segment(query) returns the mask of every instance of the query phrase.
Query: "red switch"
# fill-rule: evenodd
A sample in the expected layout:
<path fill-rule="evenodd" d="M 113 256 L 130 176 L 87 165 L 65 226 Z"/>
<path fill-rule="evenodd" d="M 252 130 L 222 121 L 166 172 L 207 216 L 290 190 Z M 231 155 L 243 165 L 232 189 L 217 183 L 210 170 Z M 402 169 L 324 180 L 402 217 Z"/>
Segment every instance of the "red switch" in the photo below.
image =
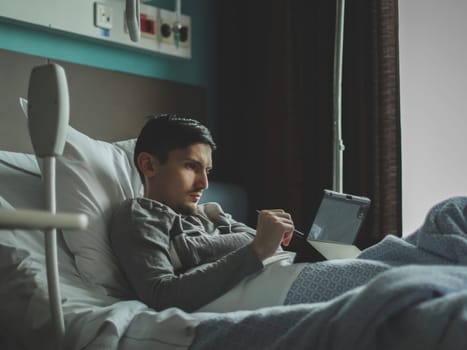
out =
<path fill-rule="evenodd" d="M 146 15 L 145 14 L 141 14 L 140 17 L 140 23 L 141 31 L 142 33 L 146 33 L 151 35 L 155 35 L 155 23 L 154 19 L 150 18 Z"/>

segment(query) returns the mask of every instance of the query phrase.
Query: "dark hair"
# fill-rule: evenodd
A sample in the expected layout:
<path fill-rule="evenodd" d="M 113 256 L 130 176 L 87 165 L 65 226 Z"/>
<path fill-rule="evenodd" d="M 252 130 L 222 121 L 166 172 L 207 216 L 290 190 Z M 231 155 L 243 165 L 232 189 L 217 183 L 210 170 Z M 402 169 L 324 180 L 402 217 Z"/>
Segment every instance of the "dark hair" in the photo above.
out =
<path fill-rule="evenodd" d="M 138 155 L 142 152 L 147 152 L 152 154 L 157 157 L 162 164 L 167 161 L 169 152 L 176 149 L 183 149 L 195 143 L 202 143 L 211 146 L 212 151 L 216 149 L 216 145 L 208 128 L 195 119 L 174 115 L 165 114 L 158 116 L 150 116 L 149 119 L 143 127 L 136 142 L 134 154 L 134 163 L 144 184 L 144 177 L 138 166 L 137 161 Z"/>

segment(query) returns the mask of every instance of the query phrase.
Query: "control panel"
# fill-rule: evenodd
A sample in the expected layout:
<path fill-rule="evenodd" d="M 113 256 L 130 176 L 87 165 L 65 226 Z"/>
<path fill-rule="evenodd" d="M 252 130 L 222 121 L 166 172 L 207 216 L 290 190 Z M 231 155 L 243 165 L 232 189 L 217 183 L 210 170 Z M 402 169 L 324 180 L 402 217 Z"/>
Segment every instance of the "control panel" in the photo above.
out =
<path fill-rule="evenodd" d="M 159 8 L 143 3 L 139 4 L 140 16 L 139 20 L 141 35 L 138 41 L 131 41 L 125 19 L 125 0 L 59 0 L 37 0 L 33 1 L 19 0 L 14 1 L 6 0 L 0 0 L 0 18 L 23 22 L 53 30 L 71 33 L 114 44 L 127 46 L 145 51 L 175 56 L 186 59 L 191 58 L 191 42 L 192 32 L 190 16 L 183 14 L 177 16 L 176 12 Z"/>

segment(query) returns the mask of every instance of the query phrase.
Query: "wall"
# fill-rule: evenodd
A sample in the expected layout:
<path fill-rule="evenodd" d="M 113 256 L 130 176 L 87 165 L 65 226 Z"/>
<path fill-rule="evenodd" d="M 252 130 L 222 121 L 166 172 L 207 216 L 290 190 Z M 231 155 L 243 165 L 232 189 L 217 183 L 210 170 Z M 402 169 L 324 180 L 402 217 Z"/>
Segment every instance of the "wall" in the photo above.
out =
<path fill-rule="evenodd" d="M 192 58 L 188 60 L 167 56 L 142 52 L 79 37 L 45 30 L 0 19 L 0 48 L 18 52 L 41 56 L 64 61 L 144 76 L 163 79 L 181 83 L 204 87 L 208 89 L 208 97 L 216 91 L 214 72 L 213 68 L 216 62 L 214 42 L 215 44 L 214 12 L 215 0 L 182 1 L 182 12 L 191 16 L 193 37 L 192 38 Z M 174 11 L 174 0 L 153 0 L 150 4 Z M 213 101 L 209 108 L 209 119 L 211 120 L 215 114 L 215 105 Z"/>
<path fill-rule="evenodd" d="M 400 60 L 401 94 L 403 188 L 403 225 L 405 234 L 410 233 L 420 225 L 428 209 L 437 202 L 449 196 L 467 194 L 467 164 L 466 160 L 467 140 L 467 91 L 465 87 L 467 79 L 467 41 L 465 37 L 467 33 L 467 23 L 465 19 L 467 4 L 465 0 L 413 0 L 399 2 L 400 32 Z"/>
<path fill-rule="evenodd" d="M 184 115 L 193 115 L 203 122 L 207 119 L 206 88 L 166 80 L 151 78 L 56 60 L 66 71 L 70 103 L 70 125 L 90 136 L 101 140 L 110 141 L 121 140 L 136 137 L 145 121 L 147 115 L 174 112 Z M 27 98 L 29 78 L 33 67 L 43 64 L 44 59 L 41 57 L 0 49 L 0 77 L 8 84 L 0 84 L 0 125 L 0 149 L 5 150 L 28 152 L 33 152 L 26 119 L 19 103 L 19 97 Z"/>

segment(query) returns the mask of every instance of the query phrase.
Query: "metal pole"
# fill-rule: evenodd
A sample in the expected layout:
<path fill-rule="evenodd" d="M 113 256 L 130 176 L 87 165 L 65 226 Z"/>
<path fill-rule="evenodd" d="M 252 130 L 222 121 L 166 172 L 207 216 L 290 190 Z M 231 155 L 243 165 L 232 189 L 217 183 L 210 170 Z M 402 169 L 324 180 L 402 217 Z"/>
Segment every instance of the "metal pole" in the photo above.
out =
<path fill-rule="evenodd" d="M 337 192 L 343 192 L 343 157 L 344 145 L 342 139 L 342 89 L 343 47 L 344 25 L 345 0 L 337 0 L 336 9 L 335 44 L 334 53 L 334 65 L 333 88 L 333 190 Z"/>
<path fill-rule="evenodd" d="M 47 270 L 47 277 L 51 315 L 53 324 L 55 329 L 56 343 L 55 345 L 57 350 L 62 349 L 65 327 L 62 307 L 61 302 L 61 298 L 58 267 L 58 263 L 56 239 L 56 228 L 51 228 L 45 231 L 46 262 Z M 55 215 L 56 211 L 55 177 L 55 157 L 44 157 L 44 181 L 46 201 L 46 209 Z"/>

